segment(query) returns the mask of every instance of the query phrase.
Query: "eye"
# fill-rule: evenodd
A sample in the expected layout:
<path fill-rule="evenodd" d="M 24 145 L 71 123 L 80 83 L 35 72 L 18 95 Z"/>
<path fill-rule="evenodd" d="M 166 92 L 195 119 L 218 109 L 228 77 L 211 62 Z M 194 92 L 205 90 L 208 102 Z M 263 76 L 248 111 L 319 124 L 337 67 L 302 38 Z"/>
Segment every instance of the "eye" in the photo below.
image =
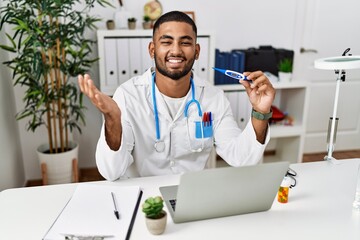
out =
<path fill-rule="evenodd" d="M 187 46 L 191 46 L 192 44 L 192 42 L 188 41 L 184 41 L 180 43 L 182 44 L 180 45 Z"/>
<path fill-rule="evenodd" d="M 164 45 L 170 45 L 171 43 L 171 41 L 161 41 L 161 44 Z"/>

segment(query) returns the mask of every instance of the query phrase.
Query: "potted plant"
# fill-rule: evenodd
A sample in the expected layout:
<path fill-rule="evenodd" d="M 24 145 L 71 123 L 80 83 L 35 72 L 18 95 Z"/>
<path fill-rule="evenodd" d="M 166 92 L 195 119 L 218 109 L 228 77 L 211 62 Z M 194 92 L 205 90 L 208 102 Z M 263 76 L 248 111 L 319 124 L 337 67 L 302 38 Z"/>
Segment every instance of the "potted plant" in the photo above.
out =
<path fill-rule="evenodd" d="M 291 80 L 292 74 L 292 70 L 293 64 L 292 59 L 288 58 L 283 58 L 279 63 L 278 67 L 279 81 L 282 82 L 287 82 Z"/>
<path fill-rule="evenodd" d="M 159 196 L 155 196 L 157 197 L 148 197 L 142 205 L 142 210 L 145 214 L 146 218 L 146 225 L 150 233 L 155 234 L 153 235 L 158 235 L 163 233 L 166 227 L 167 218 L 167 214 L 163 209 L 163 199 Z"/>
<path fill-rule="evenodd" d="M 150 17 L 148 15 L 144 15 L 143 17 L 143 21 L 142 25 L 143 23 L 143 28 L 146 29 L 151 29 L 152 27 L 152 25 Z"/>
<path fill-rule="evenodd" d="M 128 28 L 131 29 L 135 29 L 136 27 L 136 23 L 137 19 L 133 17 L 129 18 L 128 19 Z"/>
<path fill-rule="evenodd" d="M 17 113 L 17 120 L 28 119 L 27 130 L 35 131 L 41 126 L 46 126 L 48 143 L 38 148 L 39 155 L 43 176 L 43 183 L 69 182 L 77 179 L 77 153 L 78 145 L 72 141 L 71 132 L 76 129 L 81 133 L 81 124 L 85 123 L 81 93 L 78 91 L 75 78 L 78 74 L 82 74 L 88 71 L 97 59 L 91 56 L 92 51 L 91 46 L 95 41 L 85 37 L 85 30 L 90 29 L 95 29 L 95 23 L 101 19 L 87 15 L 95 2 L 102 6 L 111 5 L 105 0 L 95 0 L 89 1 L 71 0 L 65 1 L 20 0 L 16 1 L 8 1 L 6 6 L 0 8 L 0 30 L 4 30 L 7 24 L 14 27 L 6 33 L 10 45 L 0 45 L 2 49 L 14 53 L 9 61 L 3 63 L 13 70 L 14 85 L 23 86 L 25 93 L 23 98 L 24 108 Z M 64 163 L 59 161 L 59 156 L 66 156 L 73 151 L 75 156 L 70 155 Z M 75 4 L 83 3 L 84 7 L 80 10 L 75 10 Z M 64 176 L 52 178 L 51 174 L 58 172 Z M 41 159 L 48 156 L 57 158 L 56 161 Z"/>

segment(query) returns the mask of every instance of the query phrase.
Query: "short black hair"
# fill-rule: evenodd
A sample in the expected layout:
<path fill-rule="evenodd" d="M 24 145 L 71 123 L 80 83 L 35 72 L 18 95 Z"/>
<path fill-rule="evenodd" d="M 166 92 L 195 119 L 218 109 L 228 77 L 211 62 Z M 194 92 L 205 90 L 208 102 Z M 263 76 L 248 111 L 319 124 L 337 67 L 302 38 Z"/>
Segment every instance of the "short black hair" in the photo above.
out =
<path fill-rule="evenodd" d="M 153 34 L 154 36 L 155 32 L 160 26 L 163 23 L 174 21 L 177 22 L 183 22 L 188 24 L 192 26 L 194 32 L 196 37 L 197 37 L 197 28 L 195 23 L 186 13 L 179 11 L 171 11 L 164 14 L 158 19 L 156 21 L 153 28 Z"/>

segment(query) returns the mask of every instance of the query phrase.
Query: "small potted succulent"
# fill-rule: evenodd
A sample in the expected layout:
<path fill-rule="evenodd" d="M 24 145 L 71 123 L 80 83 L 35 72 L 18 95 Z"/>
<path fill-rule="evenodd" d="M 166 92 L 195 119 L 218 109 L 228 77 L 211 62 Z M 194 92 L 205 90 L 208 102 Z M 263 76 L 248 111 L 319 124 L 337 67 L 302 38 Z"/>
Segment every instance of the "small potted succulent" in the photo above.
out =
<path fill-rule="evenodd" d="M 148 15 L 144 15 L 143 18 L 143 29 L 151 29 L 152 26 L 150 25 L 152 25 L 150 17 Z"/>
<path fill-rule="evenodd" d="M 283 58 L 279 63 L 278 67 L 279 81 L 282 82 L 287 82 L 291 80 L 293 67 L 293 63 L 291 59 L 289 58 Z"/>
<path fill-rule="evenodd" d="M 131 29 L 135 29 L 136 27 L 136 23 L 137 19 L 133 17 L 129 18 L 128 19 L 128 28 Z"/>
<path fill-rule="evenodd" d="M 163 199 L 159 196 L 155 196 L 157 197 L 150 197 L 145 200 L 145 201 L 142 205 L 142 210 L 145 214 L 146 225 L 150 233 L 154 234 L 155 235 L 159 235 L 163 233 L 166 227 L 167 218 L 167 214 L 163 209 L 164 205 L 163 203 Z"/>

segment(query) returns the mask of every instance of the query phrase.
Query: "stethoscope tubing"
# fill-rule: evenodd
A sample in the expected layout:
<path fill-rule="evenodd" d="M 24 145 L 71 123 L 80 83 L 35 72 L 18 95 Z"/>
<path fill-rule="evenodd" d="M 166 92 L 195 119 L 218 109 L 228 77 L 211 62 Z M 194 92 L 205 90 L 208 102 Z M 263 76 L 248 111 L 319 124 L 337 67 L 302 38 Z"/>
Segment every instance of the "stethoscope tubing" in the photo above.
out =
<path fill-rule="evenodd" d="M 160 140 L 160 126 L 158 112 L 156 99 L 155 86 L 155 71 L 152 75 L 152 97 L 154 113 L 155 126 L 156 134 L 155 148 L 157 152 L 160 152 L 164 150 L 164 142 Z M 199 101 L 195 99 L 195 86 L 192 77 L 190 78 L 191 92 L 192 99 L 186 103 L 184 111 L 185 118 L 188 118 L 188 109 L 192 103 L 195 103 L 197 107 L 199 116 L 200 117 L 202 116 L 202 112 L 201 107 Z"/>

